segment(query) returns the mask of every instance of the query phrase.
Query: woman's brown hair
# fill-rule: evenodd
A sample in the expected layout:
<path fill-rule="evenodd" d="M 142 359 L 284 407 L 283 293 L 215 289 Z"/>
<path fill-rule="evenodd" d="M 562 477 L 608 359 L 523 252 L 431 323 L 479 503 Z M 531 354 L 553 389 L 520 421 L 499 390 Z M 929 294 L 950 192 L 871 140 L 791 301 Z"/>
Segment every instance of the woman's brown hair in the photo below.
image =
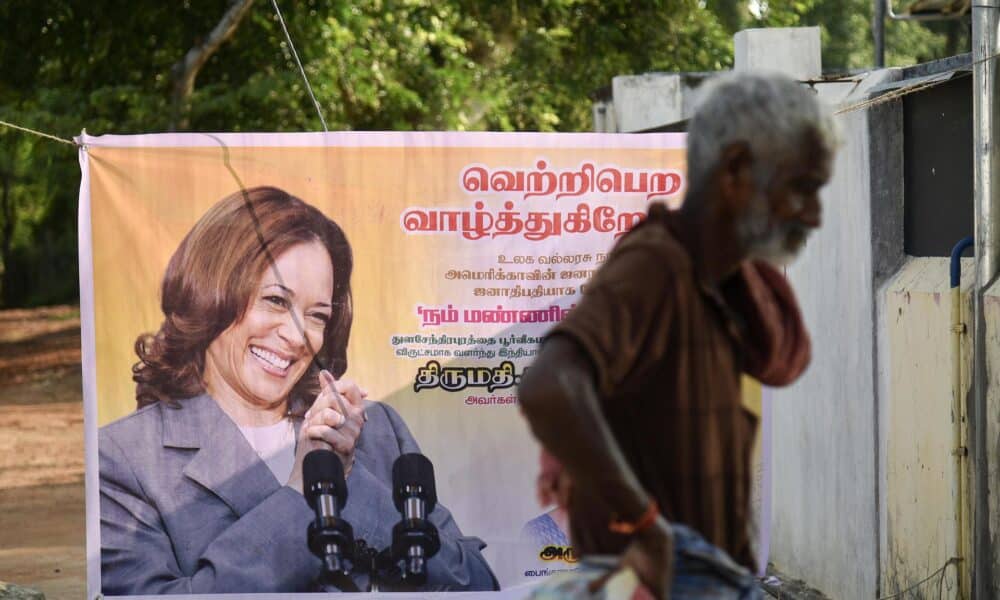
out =
<path fill-rule="evenodd" d="M 292 389 L 289 399 L 289 412 L 301 416 L 319 392 L 318 371 L 323 367 L 339 378 L 347 369 L 346 350 L 353 317 L 350 284 L 353 261 L 350 246 L 341 228 L 314 207 L 280 189 L 269 187 L 258 187 L 239 191 L 220 200 L 199 220 L 185 237 L 169 262 L 162 282 L 161 303 L 164 320 L 156 334 L 141 334 L 134 345 L 139 361 L 132 368 L 138 408 L 158 402 L 172 403 L 204 392 L 203 373 L 206 351 L 211 342 L 231 325 L 243 318 L 260 276 L 269 268 L 274 269 L 274 259 L 295 244 L 320 241 L 328 251 L 334 270 L 333 316 L 325 328 L 323 343 L 306 372 Z"/>

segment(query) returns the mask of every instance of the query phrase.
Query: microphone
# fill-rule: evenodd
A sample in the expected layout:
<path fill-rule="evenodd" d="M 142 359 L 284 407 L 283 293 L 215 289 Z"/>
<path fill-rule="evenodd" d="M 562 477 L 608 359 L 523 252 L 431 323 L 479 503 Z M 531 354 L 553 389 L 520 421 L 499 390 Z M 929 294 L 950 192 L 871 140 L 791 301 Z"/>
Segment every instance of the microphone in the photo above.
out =
<path fill-rule="evenodd" d="M 403 581 L 414 585 L 422 585 L 427 579 L 426 561 L 435 555 L 441 547 L 437 529 L 427 518 L 436 505 L 437 500 L 432 462 L 420 453 L 407 453 L 397 458 L 393 465 L 393 500 L 403 519 L 394 527 L 391 552 L 393 561 L 401 565 Z"/>
<path fill-rule="evenodd" d="M 323 561 L 323 577 L 336 582 L 338 586 L 353 585 L 349 577 L 348 563 L 351 559 L 354 545 L 353 531 L 351 525 L 341 518 L 340 514 L 346 503 L 348 493 L 341 461 L 335 452 L 323 449 L 310 451 L 305 457 L 302 466 L 305 498 L 317 517 L 308 527 L 308 542 L 310 550 Z"/>

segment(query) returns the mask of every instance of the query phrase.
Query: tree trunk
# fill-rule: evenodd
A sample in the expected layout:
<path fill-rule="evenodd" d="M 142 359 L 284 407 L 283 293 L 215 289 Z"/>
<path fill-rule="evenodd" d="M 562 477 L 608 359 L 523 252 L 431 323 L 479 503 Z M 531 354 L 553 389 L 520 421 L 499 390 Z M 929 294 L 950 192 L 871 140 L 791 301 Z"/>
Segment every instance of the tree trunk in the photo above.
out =
<path fill-rule="evenodd" d="M 183 58 L 172 67 L 172 77 L 173 83 L 171 117 L 169 127 L 169 131 L 183 130 L 188 128 L 189 124 L 188 114 L 189 110 L 188 101 L 194 89 L 195 80 L 202 67 L 224 42 L 232 36 L 243 17 L 249 12 L 254 0 L 232 0 L 228 9 L 203 42 L 192 47 Z"/>
<path fill-rule="evenodd" d="M 722 26 L 728 34 L 733 34 L 742 29 L 746 21 L 749 14 L 745 0 L 708 0 L 705 5 L 706 9 L 714 13 Z"/>

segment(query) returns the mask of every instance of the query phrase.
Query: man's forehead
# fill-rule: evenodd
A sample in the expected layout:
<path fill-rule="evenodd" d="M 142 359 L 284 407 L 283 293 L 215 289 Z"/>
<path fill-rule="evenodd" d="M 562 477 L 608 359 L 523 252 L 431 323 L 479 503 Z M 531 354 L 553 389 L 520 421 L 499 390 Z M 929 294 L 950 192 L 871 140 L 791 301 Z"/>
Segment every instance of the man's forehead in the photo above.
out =
<path fill-rule="evenodd" d="M 834 152 L 825 139 L 817 134 L 804 136 L 799 143 L 790 149 L 790 154 L 778 167 L 805 173 L 814 173 L 828 178 L 830 174 Z"/>

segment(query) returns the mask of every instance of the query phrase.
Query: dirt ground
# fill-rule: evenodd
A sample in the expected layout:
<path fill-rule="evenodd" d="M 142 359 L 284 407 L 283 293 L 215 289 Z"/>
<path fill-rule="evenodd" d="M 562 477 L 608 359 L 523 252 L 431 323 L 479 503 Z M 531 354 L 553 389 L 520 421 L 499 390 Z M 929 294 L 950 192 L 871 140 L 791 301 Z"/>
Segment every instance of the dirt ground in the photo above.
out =
<path fill-rule="evenodd" d="M 0 311 L 0 580 L 40 590 L 50 599 L 83 599 L 86 593 L 85 570 L 84 451 L 81 382 L 79 312 L 77 307 L 63 306 L 29 310 Z"/>

